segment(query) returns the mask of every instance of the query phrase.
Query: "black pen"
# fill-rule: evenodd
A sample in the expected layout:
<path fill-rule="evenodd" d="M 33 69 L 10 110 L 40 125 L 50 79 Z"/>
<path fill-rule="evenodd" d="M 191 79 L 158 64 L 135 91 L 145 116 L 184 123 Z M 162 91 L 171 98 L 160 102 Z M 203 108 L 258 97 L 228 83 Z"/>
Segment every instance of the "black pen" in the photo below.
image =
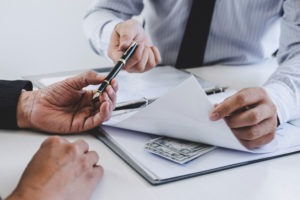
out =
<path fill-rule="evenodd" d="M 92 102 L 94 103 L 98 101 L 99 100 L 99 96 L 103 93 L 105 89 L 110 83 L 112 79 L 116 77 L 116 76 L 119 72 L 125 65 L 128 60 L 133 54 L 135 51 L 137 47 L 137 42 L 134 41 L 124 53 L 115 66 L 109 73 L 100 85 L 97 91 L 93 96 Z"/>
<path fill-rule="evenodd" d="M 150 104 L 156 100 L 156 98 L 146 99 L 148 98 L 143 97 L 143 98 L 126 102 L 119 103 L 114 110 L 115 111 L 122 110 L 135 109 L 139 108 L 144 107 Z M 205 90 L 205 92 L 207 95 L 211 95 L 220 93 L 225 92 L 228 87 L 213 87 L 215 88 L 210 88 Z"/>

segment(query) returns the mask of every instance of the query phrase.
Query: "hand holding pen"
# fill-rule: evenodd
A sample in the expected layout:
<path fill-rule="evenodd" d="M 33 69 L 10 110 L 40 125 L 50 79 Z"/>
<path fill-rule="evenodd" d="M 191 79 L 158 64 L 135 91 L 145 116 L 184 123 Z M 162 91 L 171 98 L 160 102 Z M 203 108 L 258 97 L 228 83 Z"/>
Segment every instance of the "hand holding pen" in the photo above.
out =
<path fill-rule="evenodd" d="M 142 73 L 151 70 L 161 62 L 161 58 L 160 53 L 157 47 L 150 42 L 151 41 L 145 32 L 145 31 L 141 24 L 137 20 L 131 19 L 117 24 L 114 29 L 110 38 L 109 46 L 108 51 L 108 56 L 116 63 L 119 59 L 124 50 L 128 48 L 133 40 L 138 43 L 138 47 L 133 57 L 129 60 L 124 68 L 127 72 Z"/>
<path fill-rule="evenodd" d="M 134 41 L 124 53 L 115 66 L 109 73 L 100 85 L 97 91 L 93 96 L 92 102 L 95 103 L 98 101 L 99 101 L 99 96 L 103 93 L 106 88 L 110 83 L 112 79 L 116 77 L 119 72 L 125 65 L 128 60 L 134 53 L 137 47 L 137 42 Z"/>

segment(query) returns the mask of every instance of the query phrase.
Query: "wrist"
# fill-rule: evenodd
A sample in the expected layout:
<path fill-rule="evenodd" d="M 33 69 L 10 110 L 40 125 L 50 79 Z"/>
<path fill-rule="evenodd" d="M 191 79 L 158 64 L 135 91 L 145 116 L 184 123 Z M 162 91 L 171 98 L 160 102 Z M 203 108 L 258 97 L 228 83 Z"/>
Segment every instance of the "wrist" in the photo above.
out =
<path fill-rule="evenodd" d="M 41 194 L 39 194 L 39 192 L 34 190 L 28 189 L 30 190 L 25 190 L 25 191 L 21 189 L 21 191 L 20 192 L 18 188 L 6 198 L 3 200 L 38 200 L 43 199 Z"/>
<path fill-rule="evenodd" d="M 34 92 L 30 91 L 24 91 L 20 94 L 17 106 L 17 126 L 20 128 L 30 128 L 31 126 L 31 113 L 33 108 L 34 100 L 34 96 L 35 96 Z"/>

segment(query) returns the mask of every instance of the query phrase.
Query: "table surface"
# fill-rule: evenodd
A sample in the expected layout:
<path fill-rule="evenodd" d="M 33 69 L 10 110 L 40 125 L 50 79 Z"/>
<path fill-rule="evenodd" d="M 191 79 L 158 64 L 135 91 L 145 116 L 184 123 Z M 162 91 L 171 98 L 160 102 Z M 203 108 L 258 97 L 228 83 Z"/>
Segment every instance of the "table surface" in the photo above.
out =
<path fill-rule="evenodd" d="M 125 199 L 137 200 L 170 199 L 245 199 L 251 200 L 262 199 L 264 200 L 269 199 L 275 200 L 284 199 L 299 199 L 300 192 L 298 183 L 300 179 L 300 154 L 296 154 L 257 163 L 201 176 L 191 178 L 158 186 L 153 186 L 146 181 L 123 161 L 101 142 L 87 133 L 78 135 L 62 136 L 71 141 L 81 139 L 85 140 L 89 145 L 91 149 L 96 151 L 100 156 L 100 164 L 105 168 L 104 176 L 94 192 L 92 199 L 114 200 Z M 30 159 L 37 150 L 39 146 L 49 135 L 39 132 L 24 130 L 11 131 L 7 130 L 0 130 L 0 156 L 1 160 L 0 169 L 0 195 L 4 197 L 11 193 L 17 184 L 22 173 Z M 221 81 L 216 76 L 226 77 L 223 72 L 215 73 L 208 73 L 217 69 L 204 68 L 197 71 L 198 75 L 206 75 L 206 78 L 215 81 Z M 232 76 L 231 69 L 224 67 L 227 74 Z M 258 81 L 264 82 L 265 78 L 255 82 L 255 84 L 262 84 Z M 253 83 L 246 83 L 242 86 L 246 86 Z M 228 84 L 231 84 L 229 80 Z"/>

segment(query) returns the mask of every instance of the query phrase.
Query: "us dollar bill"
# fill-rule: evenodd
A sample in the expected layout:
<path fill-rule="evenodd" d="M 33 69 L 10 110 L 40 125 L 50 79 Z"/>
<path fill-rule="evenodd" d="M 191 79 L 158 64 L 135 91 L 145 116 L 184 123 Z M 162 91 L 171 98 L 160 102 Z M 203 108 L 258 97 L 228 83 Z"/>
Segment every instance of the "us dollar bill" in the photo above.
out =
<path fill-rule="evenodd" d="M 144 149 L 149 152 L 164 158 L 180 164 L 184 164 L 193 160 L 200 156 L 213 150 L 217 147 L 201 143 L 197 143 L 188 141 L 165 137 L 160 137 L 158 138 L 153 139 L 146 143 Z"/>

